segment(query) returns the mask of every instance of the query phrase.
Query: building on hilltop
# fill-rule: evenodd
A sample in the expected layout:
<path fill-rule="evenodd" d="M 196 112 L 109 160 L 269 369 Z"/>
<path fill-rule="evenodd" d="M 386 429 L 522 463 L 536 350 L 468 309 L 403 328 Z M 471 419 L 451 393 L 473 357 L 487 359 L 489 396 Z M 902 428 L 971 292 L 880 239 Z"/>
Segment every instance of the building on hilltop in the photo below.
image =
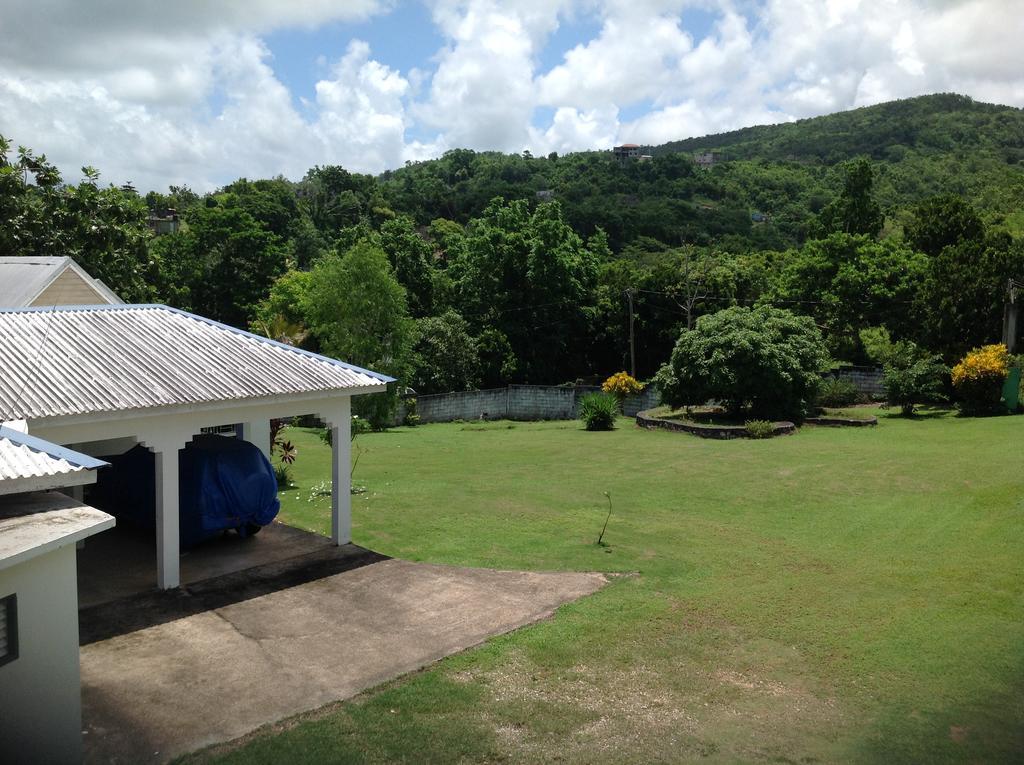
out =
<path fill-rule="evenodd" d="M 706 152 L 699 152 L 694 154 L 694 161 L 700 168 L 708 168 L 713 166 L 724 160 L 724 157 L 721 152 L 713 151 L 708 151 Z"/>
<path fill-rule="evenodd" d="M 620 162 L 624 162 L 628 160 L 639 160 L 641 156 L 640 146 L 636 144 L 628 143 L 613 147 L 613 155 L 616 160 Z"/>

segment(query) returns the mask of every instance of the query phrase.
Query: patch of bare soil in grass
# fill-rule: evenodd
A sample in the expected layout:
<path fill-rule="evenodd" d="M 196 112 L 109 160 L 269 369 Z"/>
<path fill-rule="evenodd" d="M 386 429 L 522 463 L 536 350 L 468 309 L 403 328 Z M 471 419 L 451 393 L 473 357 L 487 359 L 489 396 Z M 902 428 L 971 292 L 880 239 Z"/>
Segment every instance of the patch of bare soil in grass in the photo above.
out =
<path fill-rule="evenodd" d="M 513 655 L 498 668 L 460 673 L 456 679 L 481 684 L 489 696 L 485 718 L 491 723 L 503 754 L 512 761 L 607 762 L 654 762 L 703 760 L 724 762 L 778 760 L 796 762 L 817 762 L 835 759 L 834 744 L 844 716 L 837 701 L 805 678 L 798 652 L 766 641 L 758 641 L 699 660 L 673 658 L 616 670 L 582 664 L 555 674 L 538 670 L 521 655 Z"/>

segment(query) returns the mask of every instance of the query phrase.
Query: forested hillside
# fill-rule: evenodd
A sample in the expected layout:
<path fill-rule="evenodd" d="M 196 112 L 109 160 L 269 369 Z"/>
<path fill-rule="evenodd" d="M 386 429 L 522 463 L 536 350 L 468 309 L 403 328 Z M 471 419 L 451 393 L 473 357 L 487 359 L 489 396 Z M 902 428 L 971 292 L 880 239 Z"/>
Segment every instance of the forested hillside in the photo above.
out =
<path fill-rule="evenodd" d="M 0 142 L 0 254 L 69 254 L 129 300 L 159 300 L 388 372 L 423 392 L 519 381 L 559 383 L 628 366 L 628 295 L 634 302 L 638 374 L 649 377 L 666 359 L 679 332 L 703 315 L 734 304 L 769 303 L 816 317 L 837 361 L 864 361 L 859 330 L 877 326 L 949 357 L 998 337 L 1006 282 L 1024 276 L 1024 111 L 938 94 L 788 124 L 752 128 L 648 148 L 652 160 L 617 162 L 608 150 L 539 157 L 461 150 L 373 177 L 332 166 L 313 167 L 301 181 L 241 179 L 204 196 L 180 187 L 141 196 L 131 187 L 102 187 L 94 170 L 78 185 L 65 185 L 45 158 Z M 179 231 L 154 237 L 146 226 L 148 216 L 180 216 Z M 716 152 L 713 166 L 700 167 L 694 152 Z"/>

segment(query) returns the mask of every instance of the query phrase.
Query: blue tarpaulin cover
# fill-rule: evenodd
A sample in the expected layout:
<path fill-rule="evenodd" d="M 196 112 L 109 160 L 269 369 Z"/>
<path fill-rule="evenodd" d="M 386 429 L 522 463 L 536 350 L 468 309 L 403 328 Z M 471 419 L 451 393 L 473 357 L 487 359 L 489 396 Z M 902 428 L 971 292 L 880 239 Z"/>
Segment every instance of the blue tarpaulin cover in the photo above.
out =
<path fill-rule="evenodd" d="M 247 535 L 272 522 L 280 509 L 273 467 L 255 445 L 239 439 L 217 435 L 200 435 L 188 444 L 179 454 L 180 545 L 187 548 L 230 528 Z M 155 527 L 155 456 L 141 445 L 119 456 L 109 458 L 112 467 L 100 472 L 92 501 L 121 520 L 147 528 Z"/>

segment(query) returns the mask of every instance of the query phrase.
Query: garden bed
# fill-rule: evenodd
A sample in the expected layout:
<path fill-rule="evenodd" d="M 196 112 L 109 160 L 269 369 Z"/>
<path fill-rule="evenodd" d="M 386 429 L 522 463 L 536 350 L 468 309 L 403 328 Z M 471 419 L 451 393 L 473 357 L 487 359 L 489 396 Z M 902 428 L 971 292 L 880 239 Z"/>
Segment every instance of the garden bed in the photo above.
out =
<path fill-rule="evenodd" d="M 868 427 L 878 425 L 878 420 L 875 415 L 864 414 L 846 409 L 831 409 L 825 408 L 814 416 L 805 419 L 804 424 L 834 427 Z"/>
<path fill-rule="evenodd" d="M 721 440 L 752 437 L 744 423 L 729 420 L 719 408 L 704 409 L 688 412 L 673 413 L 668 407 L 659 407 L 654 409 L 639 412 L 636 417 L 637 425 L 646 428 L 660 428 L 680 432 L 686 432 L 700 437 Z M 773 422 L 773 436 L 793 434 L 796 429 L 796 424 L 786 421 Z"/>

